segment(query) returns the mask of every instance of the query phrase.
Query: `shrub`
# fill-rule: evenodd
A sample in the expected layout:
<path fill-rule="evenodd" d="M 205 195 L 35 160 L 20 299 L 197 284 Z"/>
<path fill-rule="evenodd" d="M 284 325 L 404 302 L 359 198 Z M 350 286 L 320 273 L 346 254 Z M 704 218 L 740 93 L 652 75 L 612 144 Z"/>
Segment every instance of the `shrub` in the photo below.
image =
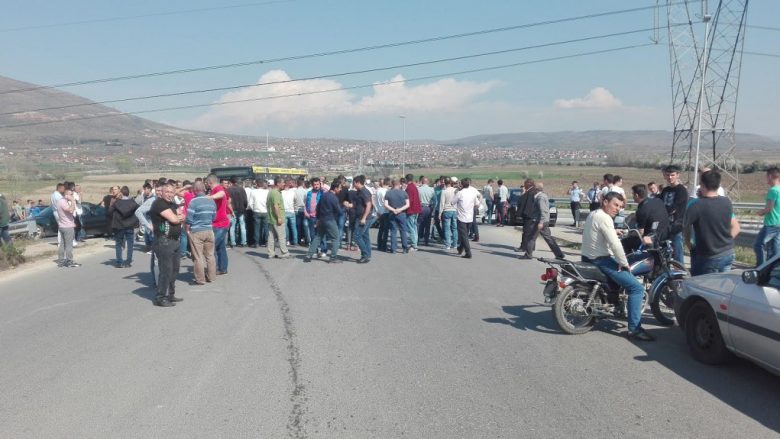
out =
<path fill-rule="evenodd" d="M 0 270 L 9 268 L 14 267 L 25 262 L 24 249 L 17 248 L 13 244 L 9 245 L 0 245 Z"/>

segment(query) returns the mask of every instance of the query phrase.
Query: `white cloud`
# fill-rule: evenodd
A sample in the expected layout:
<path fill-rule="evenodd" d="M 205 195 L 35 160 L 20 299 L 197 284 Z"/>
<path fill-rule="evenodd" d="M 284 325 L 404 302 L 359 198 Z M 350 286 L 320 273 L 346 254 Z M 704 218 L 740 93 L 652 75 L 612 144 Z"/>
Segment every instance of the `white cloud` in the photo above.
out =
<path fill-rule="evenodd" d="M 595 87 L 583 98 L 566 99 L 559 99 L 554 102 L 555 108 L 562 109 L 578 109 L 601 110 L 612 110 L 621 109 L 624 107 L 621 101 L 614 96 L 610 91 L 602 87 Z"/>
<path fill-rule="evenodd" d="M 214 106 L 198 118 L 186 124 L 194 128 L 225 131 L 250 131 L 254 128 L 261 128 L 270 124 L 284 124 L 288 126 L 315 125 L 342 117 L 380 116 L 419 112 L 455 112 L 463 110 L 478 97 L 487 93 L 496 86 L 497 82 L 478 83 L 447 78 L 431 83 L 414 86 L 409 86 L 400 74 L 385 82 L 378 82 L 373 85 L 371 94 L 362 97 L 343 89 L 343 85 L 336 81 L 328 79 L 307 80 L 290 82 L 291 78 L 282 69 L 266 72 L 256 84 L 268 84 L 245 88 L 222 95 L 216 102 L 252 100 L 245 102 Z M 324 90 L 336 90 L 320 93 L 316 93 Z M 273 96 L 290 96 L 296 96 L 273 98 Z"/>

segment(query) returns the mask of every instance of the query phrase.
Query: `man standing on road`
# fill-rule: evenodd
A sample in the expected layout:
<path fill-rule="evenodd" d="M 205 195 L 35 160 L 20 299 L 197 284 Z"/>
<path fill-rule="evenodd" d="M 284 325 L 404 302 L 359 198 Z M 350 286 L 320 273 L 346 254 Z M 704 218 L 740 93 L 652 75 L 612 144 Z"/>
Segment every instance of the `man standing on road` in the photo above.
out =
<path fill-rule="evenodd" d="M 209 199 L 215 201 L 216 205 L 216 215 L 212 226 L 214 231 L 215 239 L 215 252 L 217 264 L 217 275 L 227 274 L 228 270 L 227 237 L 230 221 L 228 215 L 228 206 L 230 202 L 228 194 L 222 186 L 218 184 L 218 179 L 216 175 L 210 174 L 206 180 L 210 190 Z"/>
<path fill-rule="evenodd" d="M 400 231 L 401 242 L 404 254 L 409 252 L 409 242 L 407 236 L 407 228 L 408 224 L 405 212 L 410 206 L 408 195 L 401 187 L 401 181 L 393 179 L 392 184 L 392 189 L 388 190 L 385 196 L 385 207 L 390 214 L 389 219 L 391 228 L 390 237 L 390 253 L 396 253 L 397 245 L 397 233 Z"/>
<path fill-rule="evenodd" d="M 307 193 L 305 197 L 304 215 L 307 229 L 308 228 L 312 242 L 317 232 L 317 207 L 324 193 L 329 191 L 322 189 L 322 180 L 318 177 L 313 177 L 310 182 L 311 188 Z M 325 252 L 325 240 L 321 241 L 321 242 L 318 254 Z"/>
<path fill-rule="evenodd" d="M 484 187 L 483 186 L 482 193 L 483 199 L 485 200 L 486 206 L 486 211 L 485 215 L 482 219 L 483 223 L 487 222 L 488 224 L 492 224 L 492 218 L 494 206 L 494 198 L 495 196 L 493 187 L 494 179 L 489 179 Z"/>
<path fill-rule="evenodd" d="M 756 238 L 754 245 L 754 249 L 758 266 L 762 265 L 766 259 L 770 259 L 780 252 L 780 169 L 777 167 L 770 167 L 766 172 L 766 177 L 769 188 L 766 198 L 766 204 L 764 209 L 760 210 L 757 214 L 764 217 L 763 226 Z"/>
<path fill-rule="evenodd" d="M 537 238 L 540 234 L 557 259 L 565 259 L 565 256 L 551 235 L 549 224 L 549 199 L 543 188 L 543 183 L 535 183 L 536 194 L 534 197 L 533 212 L 531 217 L 533 222 L 530 229 L 533 233 L 530 235 L 526 244 L 526 254 L 520 257 L 522 259 L 532 259 L 535 248 Z"/>
<path fill-rule="evenodd" d="M 695 276 L 705 274 L 729 271 L 734 260 L 734 241 L 740 230 L 739 224 L 734 215 L 731 202 L 727 197 L 719 196 L 718 191 L 721 181 L 721 175 L 716 171 L 707 171 L 701 175 L 700 197 L 689 206 L 685 214 L 683 228 L 686 242 L 691 254 L 691 274 Z M 695 243 L 690 240 L 694 231 Z"/>
<path fill-rule="evenodd" d="M 495 206 L 496 216 L 496 223 L 497 227 L 503 227 L 508 221 L 506 217 L 508 208 L 509 196 L 509 190 L 504 184 L 503 180 L 499 179 L 497 182 L 498 184 L 498 188 Z"/>
<path fill-rule="evenodd" d="M 58 201 L 56 206 L 60 239 L 58 248 L 59 266 L 64 267 L 76 268 L 82 265 L 73 261 L 73 244 L 75 237 L 75 220 L 74 215 L 76 208 L 75 201 L 71 190 L 66 189 L 63 198 Z"/>
<path fill-rule="evenodd" d="M 439 217 L 442 225 L 445 250 L 454 249 L 457 247 L 458 238 L 457 225 L 457 212 L 456 207 L 453 202 L 456 192 L 452 178 L 447 177 L 444 182 L 445 186 L 441 193 L 439 204 Z"/>
<path fill-rule="evenodd" d="M 106 219 L 105 234 L 105 238 L 109 240 L 112 236 L 111 223 L 111 217 L 109 213 L 109 209 L 111 205 L 117 200 L 119 192 L 119 186 L 113 186 L 109 188 L 109 193 L 103 197 L 102 203 L 104 207 Z"/>
<path fill-rule="evenodd" d="M 478 190 L 470 186 L 470 178 L 464 178 L 461 182 L 462 189 L 456 193 L 453 199 L 452 204 L 456 206 L 458 238 L 458 243 L 457 250 L 459 255 L 463 254 L 462 258 L 471 259 L 472 255 L 469 239 L 469 230 L 475 219 L 474 214 L 475 207 L 480 205 L 482 196 Z"/>
<path fill-rule="evenodd" d="M 365 175 L 357 175 L 353 181 L 355 192 L 352 203 L 356 220 L 354 238 L 361 253 L 361 257 L 357 262 L 363 264 L 370 262 L 371 256 L 371 245 L 369 231 L 375 220 L 372 205 L 372 197 L 370 192 L 365 186 Z"/>
<path fill-rule="evenodd" d="M 679 178 L 680 168 L 674 165 L 668 165 L 663 170 L 663 174 L 668 184 L 661 192 L 660 197 L 664 203 L 669 215 L 670 227 L 670 235 L 672 240 L 674 251 L 674 259 L 684 265 L 683 230 L 683 221 L 688 201 L 688 192 L 684 185 L 680 183 Z"/>
<path fill-rule="evenodd" d="M 249 201 L 249 205 L 253 212 L 254 226 L 254 247 L 267 245 L 268 225 L 267 218 L 268 214 L 266 202 L 268 197 L 268 192 L 266 180 L 261 179 L 257 179 L 255 183 L 255 188 L 250 192 Z"/>
<path fill-rule="evenodd" d="M 274 186 L 270 191 L 268 195 L 267 202 L 269 230 L 267 250 L 269 259 L 277 258 L 289 258 L 289 251 L 286 245 L 285 218 L 284 200 L 281 192 L 284 188 L 285 184 L 283 178 L 277 176 L 274 180 Z M 276 255 L 276 246 L 277 242 L 281 253 L 280 257 Z"/>
<path fill-rule="evenodd" d="M 229 237 L 231 246 L 245 247 L 247 244 L 245 214 L 248 205 L 248 201 L 245 189 L 239 185 L 239 177 L 233 177 L 231 181 L 231 185 L 228 191 L 230 197 L 231 205 L 234 214 L 230 220 Z M 240 234 L 240 240 L 236 240 L 237 227 Z"/>
<path fill-rule="evenodd" d="M 305 180 L 303 177 L 299 177 L 296 182 L 296 187 L 294 190 L 294 198 L 295 222 L 297 230 L 296 234 L 298 237 L 298 242 L 294 243 L 297 245 L 304 245 L 308 246 L 311 240 L 311 236 L 309 234 L 308 228 L 304 222 L 305 216 L 304 212 L 307 189 L 305 187 Z"/>
<path fill-rule="evenodd" d="M 285 183 L 285 187 L 282 193 L 284 207 L 285 225 L 288 246 L 294 246 L 298 245 L 298 230 L 296 218 L 295 202 L 296 190 L 294 183 L 292 179 L 287 179 Z"/>
<path fill-rule="evenodd" d="M 532 236 L 535 236 L 537 232 L 537 223 L 534 219 L 535 202 L 536 191 L 534 179 L 526 179 L 524 182 L 524 193 L 520 198 L 518 204 L 516 216 L 522 220 L 523 228 L 521 242 L 520 246 L 514 250 L 521 251 L 528 253 L 528 249 L 527 245 L 530 241 Z"/>
<path fill-rule="evenodd" d="M 418 189 L 414 181 L 414 176 L 411 174 L 407 174 L 406 179 L 407 185 L 405 189 L 409 200 L 409 207 L 406 211 L 407 221 L 407 229 L 409 237 L 409 246 L 412 251 L 417 251 L 418 247 L 418 219 L 419 215 L 422 211 L 422 208 Z"/>
<path fill-rule="evenodd" d="M 377 238 L 377 250 L 381 252 L 387 251 L 387 245 L 389 230 L 389 213 L 384 206 L 384 201 L 386 193 L 390 184 L 390 179 L 386 177 L 386 178 L 378 180 L 378 185 L 373 203 L 376 209 L 379 223 Z"/>
<path fill-rule="evenodd" d="M 187 208 L 186 227 L 191 237 L 191 246 L 194 265 L 193 270 L 195 279 L 194 284 L 203 285 L 207 282 L 215 281 L 217 271 L 214 250 L 215 240 L 213 230 L 213 222 L 216 216 L 216 205 L 213 200 L 208 199 L 205 194 L 205 185 L 197 180 L 193 186 L 194 197 Z"/>
<path fill-rule="evenodd" d="M 150 210 L 150 215 L 154 231 L 154 251 L 158 261 L 160 272 L 156 290 L 156 295 L 153 303 L 157 306 L 164 307 L 173 306 L 184 299 L 175 297 L 175 283 L 180 267 L 180 252 L 179 239 L 181 232 L 181 225 L 184 221 L 181 211 L 174 201 L 175 190 L 172 185 L 166 184 L 157 190 L 158 195 Z"/>
<path fill-rule="evenodd" d="M 623 288 L 628 295 L 627 313 L 628 327 L 627 338 L 642 341 L 653 341 L 654 337 L 646 332 L 641 325 L 641 318 L 643 298 L 645 290 L 643 286 L 630 272 L 627 259 L 621 243 L 614 227 L 614 219 L 623 207 L 625 199 L 619 193 L 609 192 L 604 197 L 601 203 L 602 207 L 589 215 L 584 225 L 582 247 L 582 260 L 594 264 L 608 277 Z"/>
<path fill-rule="evenodd" d="M 583 195 L 582 191 L 578 185 L 578 181 L 573 181 L 567 193 L 570 197 L 570 205 L 573 218 L 573 222 L 572 226 L 577 228 L 579 221 L 579 213 L 581 206 L 581 200 Z"/>
<path fill-rule="evenodd" d="M 587 196 L 589 203 L 589 209 L 591 212 L 596 210 L 600 208 L 599 202 L 599 198 L 600 188 L 598 182 L 594 182 L 592 188 L 588 191 Z"/>
<path fill-rule="evenodd" d="M 422 210 L 418 222 L 418 240 L 422 240 L 425 246 L 429 246 L 430 244 L 431 223 L 432 213 L 431 206 L 434 195 L 434 189 L 429 185 L 429 181 L 427 177 L 421 175 L 420 180 L 420 185 L 418 189 L 419 198 Z"/>
<path fill-rule="evenodd" d="M 134 236 L 135 229 L 139 224 L 139 219 L 134 215 L 139 206 L 130 196 L 130 192 L 128 186 L 123 186 L 120 190 L 121 198 L 114 202 L 109 209 L 112 220 L 111 226 L 114 232 L 115 244 L 115 268 L 128 268 L 132 266 L 133 258 Z M 126 258 L 122 260 L 122 250 L 125 245 L 127 247 L 126 254 Z"/>
<path fill-rule="evenodd" d="M 317 184 L 317 192 L 310 197 L 316 199 L 316 212 L 310 213 L 308 217 L 313 223 L 315 230 L 315 234 L 310 245 L 306 256 L 303 262 L 310 262 L 316 251 L 318 258 L 324 253 L 321 249 L 321 245 L 325 242 L 326 238 L 330 238 L 331 246 L 331 253 L 328 263 L 341 263 L 337 256 L 340 244 L 338 237 L 339 232 L 337 223 L 341 208 L 338 199 L 337 194 L 341 189 L 341 183 L 334 179 L 331 191 L 320 191 L 320 178 L 315 178 L 312 182 L 313 188 L 315 180 Z M 307 209 L 310 205 L 307 202 Z"/>

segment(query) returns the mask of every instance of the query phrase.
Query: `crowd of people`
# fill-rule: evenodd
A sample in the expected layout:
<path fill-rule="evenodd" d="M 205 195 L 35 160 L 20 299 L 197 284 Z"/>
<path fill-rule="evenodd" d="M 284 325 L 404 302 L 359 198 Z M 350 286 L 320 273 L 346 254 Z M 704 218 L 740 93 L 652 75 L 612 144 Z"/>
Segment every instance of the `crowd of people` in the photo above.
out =
<path fill-rule="evenodd" d="M 115 241 L 115 267 L 132 267 L 135 237 L 142 235 L 146 252 L 152 254 L 151 270 L 156 282 L 155 306 L 171 306 L 182 299 L 175 295 L 175 281 L 182 257 L 193 259 L 194 285 L 204 285 L 229 272 L 228 247 L 265 247 L 269 259 L 289 259 L 291 246 L 306 247 L 305 263 L 320 257 L 333 264 L 344 262 L 340 251 L 360 251 L 355 261 L 362 265 L 371 262 L 372 249 L 393 254 L 416 252 L 421 245 L 441 244 L 446 251 L 456 251 L 462 258 L 472 259 L 471 242 L 479 242 L 479 225 L 476 219 L 484 205 L 482 222 L 501 227 L 507 224 L 510 193 L 502 180 L 490 180 L 478 191 L 469 179 L 443 176 L 433 179 L 409 175 L 396 179 L 384 178 L 372 183 L 360 174 L 350 182 L 342 175 L 329 182 L 324 179 L 220 180 L 213 174 L 193 181 L 149 180 L 133 195 L 128 187 L 112 187 L 102 201 L 107 215 L 107 232 Z M 687 246 L 692 275 L 727 271 L 734 260 L 734 239 L 741 231 L 730 201 L 723 193 L 718 171 L 703 169 L 699 176 L 700 186 L 690 193 L 680 180 L 680 169 L 669 165 L 662 170 L 666 185 L 636 184 L 629 189 L 636 206 L 635 223 L 648 245 L 667 239 L 673 243 L 674 259 L 683 264 Z M 586 192 L 575 180 L 568 189 L 574 227 L 583 226 L 582 259 L 593 263 L 629 292 L 629 333 L 641 339 L 649 336 L 642 330 L 635 311 L 639 282 L 626 272 L 627 262 L 613 220 L 624 208 L 627 199 L 622 177 L 606 174 Z M 515 248 L 521 259 L 532 259 L 540 235 L 557 259 L 566 257 L 550 233 L 550 203 L 542 182 L 526 179 L 514 209 L 517 221 L 523 225 L 521 244 Z M 58 265 L 71 268 L 80 266 L 73 258 L 73 248 L 84 237 L 79 225 L 80 187 L 72 182 L 59 183 L 51 198 L 51 206 L 59 228 Z M 758 212 L 765 220 L 754 247 L 759 265 L 780 251 L 780 170 L 774 166 L 766 172 L 769 187 L 765 208 Z M 3 242 L 10 242 L 6 228 L 12 212 L 20 211 L 0 197 L 0 226 L 4 225 Z M 581 222 L 581 204 L 588 203 L 590 214 Z M 379 228 L 372 244 L 369 231 L 373 227 Z M 31 215 L 32 206 L 16 215 Z"/>

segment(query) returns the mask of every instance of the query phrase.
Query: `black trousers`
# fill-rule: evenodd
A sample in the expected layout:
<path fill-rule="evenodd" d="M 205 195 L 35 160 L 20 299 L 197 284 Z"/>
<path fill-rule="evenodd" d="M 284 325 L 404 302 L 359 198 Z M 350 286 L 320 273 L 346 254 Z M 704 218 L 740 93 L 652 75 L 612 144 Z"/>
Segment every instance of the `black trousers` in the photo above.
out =
<path fill-rule="evenodd" d="M 563 253 L 552 236 L 551 235 L 550 229 L 548 224 L 544 224 L 544 226 L 540 231 L 538 227 L 539 222 L 534 222 L 532 227 L 533 233 L 529 238 L 526 248 L 526 256 L 532 257 L 535 249 L 536 241 L 538 236 L 541 235 L 544 240 L 554 254 L 556 258 L 563 259 L 565 255 Z"/>
<path fill-rule="evenodd" d="M 181 259 L 179 251 L 180 247 L 178 239 L 170 239 L 163 236 L 161 237 L 155 236 L 153 248 L 158 262 L 159 272 L 156 299 L 159 300 L 167 296 L 172 298 L 175 293 L 175 284 L 176 278 L 179 272 Z"/>
<path fill-rule="evenodd" d="M 458 239 L 458 252 L 465 251 L 465 255 L 471 256 L 471 251 L 469 237 L 469 231 L 472 223 L 468 223 L 462 222 L 459 220 L 457 221 Z"/>
<path fill-rule="evenodd" d="M 522 240 L 520 246 L 521 251 L 527 251 L 527 246 L 530 241 L 531 237 L 535 232 L 535 226 L 536 222 L 529 218 L 523 218 Z"/>
<path fill-rule="evenodd" d="M 579 211 L 581 206 L 580 202 L 572 202 L 570 203 L 573 219 L 574 217 L 574 225 L 576 226 L 579 222 Z"/>

